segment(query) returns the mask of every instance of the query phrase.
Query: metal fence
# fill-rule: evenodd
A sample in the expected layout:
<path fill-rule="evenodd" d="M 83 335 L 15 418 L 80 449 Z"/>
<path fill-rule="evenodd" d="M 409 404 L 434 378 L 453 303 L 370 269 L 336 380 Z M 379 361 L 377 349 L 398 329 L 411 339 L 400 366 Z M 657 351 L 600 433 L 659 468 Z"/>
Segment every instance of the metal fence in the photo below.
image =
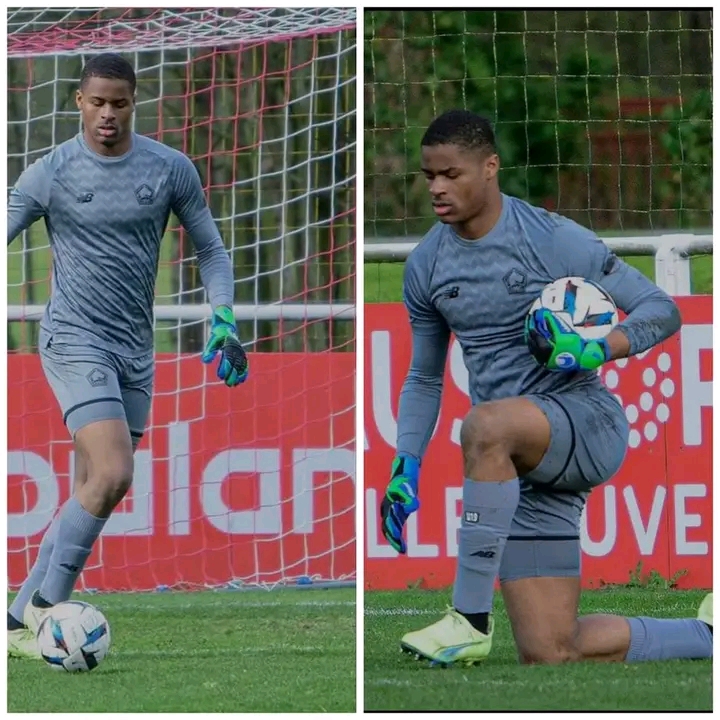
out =
<path fill-rule="evenodd" d="M 690 233 L 670 233 L 646 236 L 603 238 L 604 243 L 619 256 L 654 256 L 655 272 L 655 281 L 658 286 L 672 296 L 692 295 L 690 264 L 690 257 L 712 253 L 713 235 L 702 235 Z M 384 238 L 382 242 L 367 243 L 364 248 L 364 261 L 369 262 L 404 262 L 420 240 L 419 236 L 409 238 Z"/>

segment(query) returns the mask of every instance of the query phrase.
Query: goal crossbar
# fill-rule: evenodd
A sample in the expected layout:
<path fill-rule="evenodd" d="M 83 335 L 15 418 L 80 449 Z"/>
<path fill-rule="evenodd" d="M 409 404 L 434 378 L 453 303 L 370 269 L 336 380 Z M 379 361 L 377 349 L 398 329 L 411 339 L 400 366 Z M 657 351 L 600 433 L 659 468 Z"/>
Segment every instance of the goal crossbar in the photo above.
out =
<path fill-rule="evenodd" d="M 31 20 L 26 18 L 22 7 L 8 12 L 8 58 L 26 58 L 53 55 L 91 54 L 105 52 L 135 52 L 145 49 L 169 50 L 188 47 L 201 48 L 276 41 L 328 33 L 337 33 L 355 26 L 356 18 L 355 7 L 329 8 L 208 8 L 176 12 L 168 8 L 159 8 L 141 17 L 132 17 L 132 10 L 115 10 L 104 8 L 53 8 L 35 10 Z M 74 20 L 80 11 L 82 18 Z M 112 12 L 115 17 L 104 17 Z"/>

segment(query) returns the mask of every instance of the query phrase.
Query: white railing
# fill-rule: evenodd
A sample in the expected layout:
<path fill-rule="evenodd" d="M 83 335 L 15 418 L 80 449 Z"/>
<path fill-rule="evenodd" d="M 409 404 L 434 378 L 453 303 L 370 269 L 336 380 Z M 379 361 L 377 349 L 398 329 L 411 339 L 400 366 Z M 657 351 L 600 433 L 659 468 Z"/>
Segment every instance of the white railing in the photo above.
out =
<path fill-rule="evenodd" d="M 692 295 L 690 265 L 689 258 L 694 255 L 712 254 L 712 235 L 695 235 L 688 232 L 647 236 L 602 238 L 607 246 L 620 256 L 654 256 L 656 284 L 672 296 Z M 354 320 L 356 315 L 354 303 L 322 304 L 289 304 L 238 304 L 234 306 L 236 320 L 321 320 L 325 319 Z M 403 262 L 421 238 L 388 238 L 380 242 L 367 242 L 364 247 L 364 260 L 371 262 Z M 210 318 L 210 306 L 206 304 L 189 304 L 185 305 L 155 305 L 155 318 L 160 321 L 198 321 Z M 39 321 L 43 314 L 45 305 L 8 305 L 8 321 Z"/>
<path fill-rule="evenodd" d="M 604 243 L 619 256 L 654 256 L 655 264 L 655 283 L 672 296 L 692 295 L 690 265 L 689 258 L 694 255 L 712 254 L 712 235 L 697 235 L 689 233 L 672 233 L 633 237 L 614 237 L 602 238 Z M 364 249 L 364 261 L 369 262 L 403 262 L 421 238 L 387 238 L 380 242 L 366 242 Z"/>
<path fill-rule="evenodd" d="M 355 305 L 347 303 L 327 304 L 258 304 L 238 304 L 233 307 L 236 320 L 296 320 L 294 321 L 333 319 L 340 320 L 353 320 L 355 316 Z M 155 318 L 159 321 L 195 321 L 206 320 L 211 317 L 211 309 L 209 304 L 195 304 L 175 305 L 155 305 Z M 29 321 L 39 321 L 44 313 L 45 305 L 8 305 L 8 321 L 24 320 Z"/>

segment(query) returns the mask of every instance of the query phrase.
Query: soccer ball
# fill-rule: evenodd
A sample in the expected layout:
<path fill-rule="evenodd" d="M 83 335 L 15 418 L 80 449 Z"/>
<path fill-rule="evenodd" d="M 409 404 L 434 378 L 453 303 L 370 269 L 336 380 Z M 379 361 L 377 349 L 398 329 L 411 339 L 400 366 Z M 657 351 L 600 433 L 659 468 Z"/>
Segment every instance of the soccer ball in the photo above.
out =
<path fill-rule="evenodd" d="M 548 284 L 530 308 L 529 314 L 542 308 L 552 311 L 560 320 L 586 340 L 600 339 L 606 336 L 618 322 L 618 314 L 616 305 L 608 293 L 594 282 L 578 277 L 565 277 Z"/>
<path fill-rule="evenodd" d="M 110 646 L 110 630 L 108 622 L 102 613 L 92 605 L 78 601 L 67 601 L 54 606 L 46 612 L 39 626 L 37 636 L 38 647 L 45 662 L 52 668 L 69 672 L 78 672 L 89 671 L 97 667 L 107 654 Z"/>

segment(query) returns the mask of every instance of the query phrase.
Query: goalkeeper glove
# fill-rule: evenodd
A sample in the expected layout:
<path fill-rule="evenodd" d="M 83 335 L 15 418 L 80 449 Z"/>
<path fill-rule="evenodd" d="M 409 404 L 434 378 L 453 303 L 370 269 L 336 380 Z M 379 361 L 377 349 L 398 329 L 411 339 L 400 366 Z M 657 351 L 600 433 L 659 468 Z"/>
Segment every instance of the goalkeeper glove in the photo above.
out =
<path fill-rule="evenodd" d="M 231 308 L 224 306 L 220 306 L 214 311 L 210 335 L 202 356 L 202 362 L 206 364 L 211 363 L 219 351 L 220 355 L 220 361 L 217 368 L 217 377 L 223 381 L 229 388 L 245 382 L 249 372 L 247 356 L 238 338 L 235 322 Z"/>
<path fill-rule="evenodd" d="M 416 511 L 419 507 L 419 501 L 417 495 L 419 471 L 419 461 L 412 456 L 401 454 L 394 459 L 392 467 L 391 479 L 380 507 L 382 532 L 385 538 L 396 551 L 402 554 L 406 553 L 407 547 L 403 537 L 403 528 L 410 514 Z"/>
<path fill-rule="evenodd" d="M 530 352 L 538 363 L 550 370 L 571 371 L 595 371 L 611 358 L 611 351 L 605 338 L 594 340 L 586 340 L 548 309 L 540 309 L 528 314 L 525 324 L 525 339 Z"/>

